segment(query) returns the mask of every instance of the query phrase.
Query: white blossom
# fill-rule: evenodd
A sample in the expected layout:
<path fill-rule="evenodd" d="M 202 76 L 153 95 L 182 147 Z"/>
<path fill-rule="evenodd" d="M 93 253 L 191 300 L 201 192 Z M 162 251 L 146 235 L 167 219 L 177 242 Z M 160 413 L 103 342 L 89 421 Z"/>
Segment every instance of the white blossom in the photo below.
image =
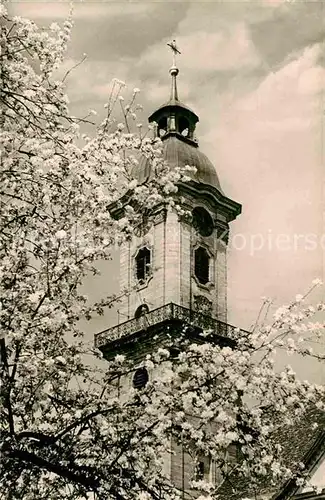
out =
<path fill-rule="evenodd" d="M 312 282 L 312 285 L 318 286 L 323 285 L 322 279 L 321 281 L 319 278 L 315 278 Z"/>
<path fill-rule="evenodd" d="M 118 79 L 112 83 L 113 97 L 107 105 L 107 117 L 84 135 L 77 118 L 71 115 L 63 82 L 53 80 L 53 72 L 64 59 L 72 27 L 71 20 L 42 29 L 32 22 L 18 16 L 11 20 L 1 5 L 0 14 L 6 17 L 2 31 L 2 89 L 3 95 L 0 142 L 1 149 L 0 180 L 3 199 L 0 209 L 0 310 L 4 405 L 1 423 L 1 464 L 0 487 L 5 500 L 10 498 L 68 500 L 85 497 L 93 490 L 100 499 L 122 496 L 126 500 L 147 500 L 149 491 L 166 500 L 179 500 L 178 491 L 164 472 L 162 460 L 170 450 L 170 443 L 181 436 L 183 448 L 210 455 L 227 472 L 224 459 L 230 446 L 237 442 L 244 460 L 236 464 L 237 472 L 249 478 L 250 485 L 256 485 L 261 477 L 289 478 L 295 472 L 283 465 L 284 449 L 270 437 L 286 424 L 292 428 L 311 406 L 324 411 L 324 388 L 299 379 L 290 366 L 278 372 L 274 369 L 274 346 L 281 346 L 294 353 L 321 358 L 322 354 L 306 345 L 310 336 L 323 336 L 324 325 L 319 318 L 313 321 L 313 315 L 325 309 L 323 302 L 314 307 L 299 298 L 276 311 L 273 323 L 251 333 L 235 332 L 236 348 L 206 343 L 208 331 L 204 331 L 198 344 L 190 343 L 186 328 L 175 335 L 171 325 L 166 326 L 165 344 L 135 363 L 150 370 L 149 383 L 140 390 L 132 387 L 135 361 L 120 353 L 108 361 L 103 360 L 103 355 L 83 333 L 80 324 L 98 315 L 103 315 L 121 296 L 102 296 L 96 301 L 82 293 L 83 281 L 101 273 L 97 262 L 111 258 L 111 249 L 127 243 L 149 209 L 156 210 L 162 202 L 168 211 L 183 217 L 188 207 L 176 195 L 178 182 L 186 181 L 193 169 L 189 167 L 172 170 L 164 163 L 161 140 L 134 134 L 128 129 L 126 114 L 136 120 L 133 90 L 129 111 L 120 106 L 121 123 L 111 117 L 112 107 L 126 84 Z M 155 172 L 153 178 L 140 185 L 132 179 L 131 170 L 141 157 L 145 157 Z M 206 481 L 201 481 L 201 499 L 210 500 L 218 498 L 217 488 Z M 126 206 L 118 205 L 125 192 L 131 197 Z M 117 206 L 121 213 L 118 219 L 113 209 Z M 111 341 L 120 341 L 118 334 Z"/>

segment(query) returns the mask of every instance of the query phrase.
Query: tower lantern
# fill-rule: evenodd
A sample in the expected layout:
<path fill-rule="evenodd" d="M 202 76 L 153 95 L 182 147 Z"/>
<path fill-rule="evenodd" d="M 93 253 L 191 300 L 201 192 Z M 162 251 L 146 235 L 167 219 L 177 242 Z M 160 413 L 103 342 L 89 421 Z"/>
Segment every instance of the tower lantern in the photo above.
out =
<path fill-rule="evenodd" d="M 199 120 L 198 116 L 178 99 L 177 78 L 179 71 L 175 59 L 177 54 L 181 54 L 176 45 L 176 41 L 174 40 L 168 45 L 173 50 L 173 64 L 169 71 L 171 78 L 171 87 L 170 98 L 168 102 L 156 110 L 149 118 L 149 122 L 157 122 L 157 134 L 162 139 L 166 138 L 171 134 L 185 140 L 189 143 L 197 147 L 197 143 L 194 137 L 194 133 L 196 124 Z"/>

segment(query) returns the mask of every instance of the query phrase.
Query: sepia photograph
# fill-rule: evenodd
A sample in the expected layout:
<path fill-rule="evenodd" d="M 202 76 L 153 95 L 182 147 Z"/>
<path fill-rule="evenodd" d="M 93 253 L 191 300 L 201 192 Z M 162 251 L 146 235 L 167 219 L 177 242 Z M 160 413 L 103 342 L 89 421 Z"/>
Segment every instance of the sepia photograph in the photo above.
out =
<path fill-rule="evenodd" d="M 0 1 L 1 26 L 0 227 L 0 354 L 1 388 L 0 500 L 325 500 L 325 0 L 142 0 Z"/>

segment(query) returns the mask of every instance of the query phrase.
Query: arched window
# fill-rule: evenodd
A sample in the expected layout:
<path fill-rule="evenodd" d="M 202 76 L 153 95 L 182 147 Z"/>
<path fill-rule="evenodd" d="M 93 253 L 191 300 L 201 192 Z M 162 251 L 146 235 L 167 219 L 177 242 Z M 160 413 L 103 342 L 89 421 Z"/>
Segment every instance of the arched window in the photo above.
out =
<path fill-rule="evenodd" d="M 185 137 L 188 137 L 189 135 L 189 124 L 188 120 L 184 117 L 180 116 L 178 120 L 178 127 L 179 133 Z"/>
<path fill-rule="evenodd" d="M 196 464 L 195 471 L 195 480 L 198 481 L 202 480 L 204 479 L 205 469 L 205 465 L 204 461 L 200 461 Z"/>
<path fill-rule="evenodd" d="M 151 258 L 151 254 L 150 250 L 146 247 L 144 247 L 138 250 L 135 258 L 136 266 L 136 277 L 139 282 L 142 283 L 147 279 L 150 273 Z"/>
<path fill-rule="evenodd" d="M 149 308 L 147 304 L 142 304 L 136 309 L 134 317 L 137 318 L 143 316 L 149 312 Z"/>
<path fill-rule="evenodd" d="M 141 367 L 135 371 L 133 378 L 133 387 L 137 389 L 141 389 L 145 387 L 149 379 L 148 371 L 145 367 Z"/>
<path fill-rule="evenodd" d="M 163 137 L 167 132 L 167 119 L 168 118 L 164 117 L 159 121 L 158 126 L 158 135 L 159 137 Z"/>
<path fill-rule="evenodd" d="M 201 481 L 209 478 L 210 472 L 211 463 L 211 459 L 210 456 L 206 456 L 202 454 L 199 454 L 196 458 L 194 470 L 194 478 L 193 476 L 194 481 Z"/>
<path fill-rule="evenodd" d="M 202 247 L 198 247 L 194 253 L 194 269 L 195 275 L 200 284 L 205 284 L 210 281 L 209 274 L 209 268 L 210 260 L 209 255 L 206 249 Z"/>

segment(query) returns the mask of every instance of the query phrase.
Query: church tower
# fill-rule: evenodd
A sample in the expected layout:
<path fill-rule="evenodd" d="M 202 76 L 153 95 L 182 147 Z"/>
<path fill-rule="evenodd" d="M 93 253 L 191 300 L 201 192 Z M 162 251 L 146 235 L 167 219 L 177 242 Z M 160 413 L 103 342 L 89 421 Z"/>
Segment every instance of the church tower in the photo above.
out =
<path fill-rule="evenodd" d="M 191 180 L 185 183 L 179 183 L 177 196 L 182 205 L 192 216 L 186 219 L 180 218 L 176 211 L 168 210 L 163 205 L 157 206 L 150 216 L 136 229 L 133 238 L 120 249 L 120 289 L 130 291 L 119 304 L 119 316 L 123 321 L 95 336 L 95 344 L 108 360 L 120 352 L 134 359 L 135 372 L 129 383 L 136 387 L 143 386 L 150 375 L 143 369 L 137 369 L 143 359 L 158 346 L 165 346 L 166 332 L 172 332 L 175 336 L 186 324 L 194 334 L 208 328 L 221 343 L 227 344 L 230 330 L 235 328 L 227 324 L 227 249 L 229 225 L 241 212 L 241 205 L 227 197 L 223 192 L 214 165 L 199 149 L 195 133 L 196 125 L 199 119 L 195 112 L 179 100 L 177 85 L 178 69 L 174 63 L 170 70 L 171 84 L 170 99 L 151 114 L 148 121 L 156 123 L 156 133 L 162 140 L 164 158 L 171 169 L 188 165 L 196 167 L 196 172 L 190 174 Z M 171 461 L 170 468 L 172 480 L 185 490 L 191 474 L 189 467 L 180 450 Z M 150 179 L 153 174 L 147 159 L 143 157 L 134 169 L 133 176 L 140 184 Z"/>

